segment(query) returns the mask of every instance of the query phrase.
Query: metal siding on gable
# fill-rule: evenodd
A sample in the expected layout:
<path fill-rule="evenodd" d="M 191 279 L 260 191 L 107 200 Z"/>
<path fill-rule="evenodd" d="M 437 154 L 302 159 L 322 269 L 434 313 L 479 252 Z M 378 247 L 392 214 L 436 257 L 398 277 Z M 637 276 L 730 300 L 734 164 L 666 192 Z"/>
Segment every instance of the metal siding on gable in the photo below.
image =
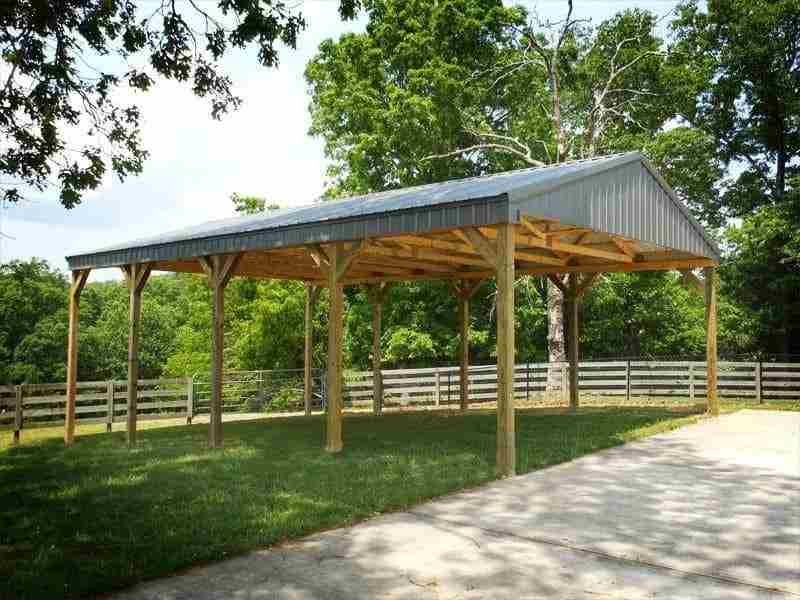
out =
<path fill-rule="evenodd" d="M 718 259 L 718 254 L 703 237 L 699 229 L 692 224 L 658 182 L 640 162 L 632 162 L 571 182 L 559 188 L 528 199 L 517 200 L 512 206 L 526 215 L 557 219 L 566 224 L 589 227 L 595 230 L 634 239 L 664 247 Z"/>

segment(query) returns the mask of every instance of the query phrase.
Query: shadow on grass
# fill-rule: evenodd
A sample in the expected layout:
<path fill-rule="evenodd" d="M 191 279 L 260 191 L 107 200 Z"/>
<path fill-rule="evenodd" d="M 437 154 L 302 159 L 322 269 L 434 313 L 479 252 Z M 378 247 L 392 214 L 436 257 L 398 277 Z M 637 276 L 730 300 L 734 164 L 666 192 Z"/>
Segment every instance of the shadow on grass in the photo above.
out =
<path fill-rule="evenodd" d="M 72 448 L 64 448 L 59 439 L 35 441 L 0 453 L 0 596 L 18 598 L 80 596 L 117 589 L 142 580 L 168 574 L 195 563 L 213 561 L 319 530 L 344 525 L 381 512 L 409 507 L 420 501 L 494 479 L 495 415 L 486 411 L 461 416 L 424 413 L 347 418 L 345 422 L 345 450 L 335 457 L 321 452 L 325 421 L 318 417 L 225 423 L 225 450 L 206 450 L 207 425 L 142 430 L 136 450 L 126 448 L 124 432 L 82 437 Z M 691 418 L 667 409 L 594 409 L 574 415 L 519 411 L 517 417 L 518 473 L 530 471 L 688 422 Z"/>

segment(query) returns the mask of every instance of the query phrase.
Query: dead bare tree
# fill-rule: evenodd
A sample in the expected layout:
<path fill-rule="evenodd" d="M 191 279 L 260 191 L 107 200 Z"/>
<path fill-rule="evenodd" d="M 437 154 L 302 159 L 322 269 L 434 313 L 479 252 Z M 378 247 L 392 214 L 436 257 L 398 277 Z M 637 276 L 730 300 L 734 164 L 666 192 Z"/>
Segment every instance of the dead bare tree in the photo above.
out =
<path fill-rule="evenodd" d="M 623 76 L 649 57 L 659 55 L 660 51 L 653 47 L 652 20 L 633 27 L 634 35 L 621 34 L 600 40 L 589 31 L 580 27 L 589 21 L 573 17 L 573 0 L 567 0 L 567 15 L 561 22 L 542 21 L 535 15 L 524 28 L 515 30 L 515 47 L 510 59 L 474 74 L 475 80 L 484 80 L 489 90 L 504 84 L 532 69 L 543 70 L 549 102 L 540 104 L 541 114 L 550 124 L 550 139 L 525 139 L 510 130 L 509 121 L 512 108 L 499 115 L 484 115 L 478 124 L 473 124 L 466 118 L 465 132 L 475 143 L 444 153 L 427 156 L 422 160 L 432 160 L 455 156 L 468 156 L 490 151 L 507 154 L 532 167 L 540 167 L 574 158 L 590 158 L 596 155 L 612 125 L 622 123 L 626 126 L 647 129 L 636 117 L 648 99 L 659 94 L 647 85 L 629 86 Z M 545 279 L 547 288 L 548 333 L 547 340 L 549 362 L 566 362 L 564 295 L 552 281 Z M 567 102 L 564 91 L 563 74 L 573 69 L 591 52 L 600 53 L 608 59 L 603 69 L 598 69 L 593 78 L 580 84 L 588 86 L 579 94 L 570 93 L 571 101 Z M 560 385 L 557 371 L 553 369 L 548 378 L 548 387 L 552 389 Z M 585 48 L 581 50 L 581 42 L 585 42 Z"/>

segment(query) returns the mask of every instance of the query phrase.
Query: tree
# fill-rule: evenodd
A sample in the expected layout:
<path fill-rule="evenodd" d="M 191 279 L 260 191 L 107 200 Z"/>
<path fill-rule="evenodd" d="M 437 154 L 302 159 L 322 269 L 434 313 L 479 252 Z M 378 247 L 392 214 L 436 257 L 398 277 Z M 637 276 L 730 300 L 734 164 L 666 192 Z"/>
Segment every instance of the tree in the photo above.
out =
<path fill-rule="evenodd" d="M 256 196 L 246 196 L 233 193 L 230 198 L 234 206 L 235 212 L 245 215 L 251 215 L 269 211 L 278 210 L 281 206 L 276 203 L 270 203 L 264 198 Z"/>
<path fill-rule="evenodd" d="M 723 267 L 723 288 L 756 315 L 756 346 L 773 353 L 800 354 L 797 325 L 800 312 L 797 296 L 800 267 L 797 257 L 800 216 L 796 157 L 800 150 L 800 0 L 765 1 L 721 0 L 702 8 L 698 2 L 684 2 L 673 26 L 677 37 L 671 54 L 694 64 L 698 91 L 690 95 L 685 114 L 686 119 L 710 137 L 718 150 L 719 160 L 729 169 L 731 177 L 723 186 L 712 209 L 724 219 L 737 218 L 742 222 L 731 226 L 727 233 L 730 255 Z"/>
<path fill-rule="evenodd" d="M 16 364 L 19 349 L 29 335 L 40 336 L 53 333 L 52 316 L 66 312 L 67 284 L 62 274 L 52 268 L 44 261 L 33 259 L 29 261 L 15 261 L 0 265 L 0 382 L 19 382 L 46 372 L 52 372 L 52 365 L 61 359 L 61 354 L 55 354 L 43 348 L 49 344 L 34 344 L 39 347 L 35 350 L 33 340 L 28 342 L 28 353 L 38 355 L 37 363 L 33 363 L 26 359 L 26 368 Z"/>
<path fill-rule="evenodd" d="M 325 139 L 325 152 L 332 161 L 329 173 L 335 181 L 327 195 L 369 192 L 483 173 L 488 164 L 459 158 L 448 161 L 419 161 L 422 156 L 462 145 L 467 138 L 463 108 L 485 104 L 502 110 L 499 94 L 487 95 L 475 80 L 474 74 L 486 65 L 495 63 L 510 34 L 510 26 L 522 24 L 521 11 L 505 7 L 499 0 L 443 0 L 436 2 L 421 0 L 376 0 L 368 4 L 369 21 L 365 33 L 344 35 L 337 41 L 325 40 L 305 70 L 311 93 L 311 133 Z"/>
<path fill-rule="evenodd" d="M 0 153 L 0 167 L 2 199 L 17 202 L 27 186 L 40 190 L 57 181 L 61 203 L 69 209 L 79 203 L 84 192 L 96 188 L 109 169 L 120 178 L 141 172 L 147 153 L 140 140 L 140 111 L 136 105 L 123 102 L 126 87 L 142 93 L 151 89 L 161 80 L 170 79 L 189 84 L 196 95 L 210 100 L 212 117 L 218 119 L 242 102 L 234 93 L 231 80 L 222 69 L 221 60 L 232 49 L 256 48 L 258 63 L 269 68 L 278 64 L 278 42 L 293 48 L 305 23 L 303 16 L 279 0 L 218 0 L 212 8 L 201 2 L 158 2 L 152 5 L 132 0 L 6 0 L 0 9 L 0 53 L 5 66 L 0 84 L 0 133 L 4 141 Z M 343 18 L 351 18 L 360 4 L 357 0 L 341 0 L 338 7 Z"/>
<path fill-rule="evenodd" d="M 656 17 L 645 11 L 625 11 L 593 28 L 572 15 L 572 3 L 567 1 L 568 15 L 561 23 L 546 22 L 492 2 L 454 0 L 417 7 L 414 3 L 374 2 L 366 33 L 325 42 L 306 70 L 312 93 L 312 133 L 323 136 L 337 182 L 331 193 L 374 191 L 399 186 L 556 162 L 646 146 L 658 166 L 668 167 L 681 193 L 699 215 L 712 215 L 720 166 L 714 162 L 713 139 L 683 126 L 665 131 L 663 125 L 684 109 L 683 86 L 689 66 L 676 60 L 668 62 L 660 40 L 652 35 Z M 563 300 L 557 287 L 547 283 L 525 289 L 546 289 L 549 360 L 565 361 Z M 487 32 L 473 41 L 477 23 Z M 533 319 L 540 319 L 537 309 L 525 312 Z M 474 44 L 471 53 L 464 55 L 464 43 Z M 540 301 L 541 294 L 527 294 L 530 301 Z"/>
<path fill-rule="evenodd" d="M 723 201 L 723 206 L 731 216 L 741 216 L 761 204 L 780 201 L 785 192 L 791 158 L 800 153 L 800 123 L 797 117 L 800 112 L 800 0 L 723 0 L 710 3 L 705 11 L 693 0 L 681 5 L 678 19 L 672 24 L 678 38 L 672 54 L 692 61 L 702 76 L 704 93 L 691 97 L 696 100 L 691 117 L 693 123 L 709 132 L 719 142 L 722 158 L 727 162 L 742 162 L 745 168 Z"/>

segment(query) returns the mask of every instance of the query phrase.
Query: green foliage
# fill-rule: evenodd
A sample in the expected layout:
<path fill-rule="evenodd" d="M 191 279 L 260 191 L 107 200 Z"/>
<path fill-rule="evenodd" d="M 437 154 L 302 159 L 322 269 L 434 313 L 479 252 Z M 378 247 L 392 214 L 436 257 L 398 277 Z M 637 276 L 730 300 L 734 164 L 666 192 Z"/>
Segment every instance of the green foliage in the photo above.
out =
<path fill-rule="evenodd" d="M 0 173 L 6 181 L 0 185 L 3 200 L 18 201 L 27 185 L 41 190 L 57 179 L 61 203 L 69 209 L 79 203 L 84 191 L 96 189 L 109 169 L 120 178 L 141 172 L 147 153 L 140 140 L 140 113 L 137 106 L 120 103 L 121 90 L 148 91 L 160 81 L 173 80 L 189 85 L 197 96 L 209 99 L 212 117 L 217 119 L 242 102 L 232 91 L 232 82 L 222 68 L 222 59 L 228 53 L 253 47 L 262 66 L 278 65 L 278 43 L 294 49 L 299 32 L 306 26 L 301 14 L 279 1 L 244 2 L 237 0 L 217 0 L 214 6 L 193 2 L 149 3 L 133 0 L 63 0 L 59 2 L 5 0 L 0 15 L 0 45 L 5 83 L 0 91 L 0 134 L 5 142 L 0 153 Z M 339 5 L 341 16 L 351 18 L 361 3 L 357 0 L 342 0 Z"/>
<path fill-rule="evenodd" d="M 288 384 L 280 388 L 270 399 L 269 403 L 264 409 L 269 412 L 285 412 L 302 410 L 304 401 L 302 385 L 300 387 L 296 384 Z"/>
<path fill-rule="evenodd" d="M 407 327 L 399 326 L 390 331 L 385 346 L 386 360 L 404 367 L 409 366 L 428 365 L 436 359 L 436 351 L 433 338 L 429 333 L 423 332 Z"/>
<path fill-rule="evenodd" d="M 723 207 L 730 216 L 743 216 L 758 206 L 780 199 L 784 193 L 791 158 L 800 154 L 800 129 L 797 122 L 800 106 L 797 65 L 800 60 L 800 0 L 725 0 L 709 3 L 705 11 L 693 0 L 683 4 L 673 25 L 677 38 L 675 53 L 695 63 L 704 77 L 696 80 L 700 87 L 690 97 L 696 99 L 692 120 L 711 134 L 720 146 L 720 155 L 724 160 L 743 163 L 744 169 L 727 195 Z"/>
<path fill-rule="evenodd" d="M 498 58 L 498 50 L 510 26 L 522 23 L 520 10 L 504 7 L 499 0 L 442 0 L 438 2 L 387 0 L 369 2 L 369 20 L 366 33 L 344 35 L 337 41 L 327 40 L 321 44 L 317 56 L 308 64 L 306 75 L 311 91 L 312 133 L 324 137 L 326 154 L 334 161 L 330 171 L 336 182 L 329 195 L 345 192 L 362 192 L 464 176 L 479 172 L 479 168 L 465 160 L 434 161 L 420 162 L 422 157 L 451 149 L 465 141 L 463 108 L 493 101 L 484 97 L 480 86 L 471 84 L 474 72 Z"/>
<path fill-rule="evenodd" d="M 775 206 L 763 206 L 757 209 L 738 226 L 730 227 L 727 236 L 733 251 L 730 258 L 723 266 L 723 289 L 738 298 L 756 317 L 753 327 L 760 346 L 769 352 L 787 354 L 800 354 L 800 230 L 800 181 L 796 181 L 783 202 Z"/>
<path fill-rule="evenodd" d="M 38 381 L 61 373 L 65 349 L 57 350 L 53 346 L 54 340 L 67 329 L 57 325 L 66 321 L 67 283 L 61 274 L 54 270 L 44 261 L 34 259 L 28 262 L 14 261 L 0 266 L 0 382 Z"/>

